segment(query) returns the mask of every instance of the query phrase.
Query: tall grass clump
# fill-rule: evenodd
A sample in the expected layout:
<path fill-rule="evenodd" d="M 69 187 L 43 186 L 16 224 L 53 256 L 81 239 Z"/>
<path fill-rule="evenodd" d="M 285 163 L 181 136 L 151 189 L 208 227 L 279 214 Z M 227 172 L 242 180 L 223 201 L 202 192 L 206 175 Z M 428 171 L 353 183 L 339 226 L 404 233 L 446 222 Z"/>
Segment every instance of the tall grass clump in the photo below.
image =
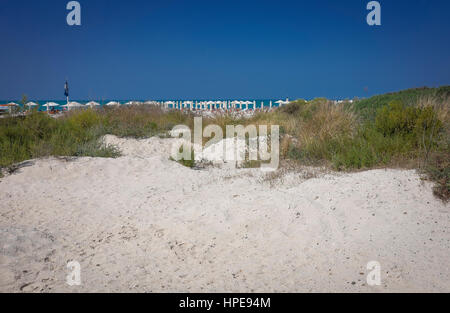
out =
<path fill-rule="evenodd" d="M 300 114 L 301 118 L 296 136 L 299 140 L 299 148 L 305 158 L 311 161 L 316 160 L 331 160 L 334 156 L 348 140 L 353 138 L 355 133 L 354 128 L 356 122 L 356 118 L 353 113 L 342 105 L 336 105 L 328 101 L 314 102 L 308 103 Z"/>
<path fill-rule="evenodd" d="M 270 113 L 261 116 L 257 116 L 250 122 L 265 123 L 269 120 L 271 124 L 276 124 L 280 125 L 280 131 L 283 136 L 281 143 L 281 153 L 282 157 L 299 161 L 305 163 L 313 164 L 326 162 L 332 159 L 339 149 L 342 144 L 353 137 L 355 132 L 354 127 L 357 119 L 353 112 L 342 105 L 336 105 L 325 99 L 319 98 L 308 102 L 304 100 L 300 100 L 293 102 Z"/>

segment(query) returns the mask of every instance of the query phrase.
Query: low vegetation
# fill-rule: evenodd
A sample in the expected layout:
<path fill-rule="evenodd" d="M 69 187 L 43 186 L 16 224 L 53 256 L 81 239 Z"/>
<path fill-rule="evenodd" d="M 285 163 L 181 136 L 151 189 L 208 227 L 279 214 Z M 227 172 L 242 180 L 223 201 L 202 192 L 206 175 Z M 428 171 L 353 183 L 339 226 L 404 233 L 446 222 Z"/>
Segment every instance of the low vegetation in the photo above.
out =
<path fill-rule="evenodd" d="M 120 154 L 114 146 L 105 146 L 101 141 L 102 135 L 111 134 L 123 137 L 129 137 L 140 138 L 153 136 L 171 129 L 175 125 L 182 123 L 189 124 L 189 117 L 179 112 L 164 113 L 161 109 L 145 107 L 125 107 L 116 109 L 72 111 L 59 118 L 55 119 L 44 112 L 34 112 L 25 116 L 9 117 L 0 118 L 0 168 L 7 168 L 16 163 L 26 160 L 50 156 L 79 156 L 102 157 L 116 157 Z"/>
<path fill-rule="evenodd" d="M 450 200 L 450 119 L 449 115 L 450 101 L 449 87 L 444 87 L 437 89 L 425 89 L 413 90 L 357 101 L 352 106 L 348 103 L 336 104 L 325 99 L 316 99 L 309 101 L 299 100 L 272 112 L 255 116 L 247 123 L 274 123 L 279 124 L 284 134 L 280 146 L 282 158 L 296 161 L 302 164 L 328 166 L 338 170 L 354 170 L 384 167 L 416 168 L 428 175 L 429 178 L 436 182 L 435 194 L 445 200 Z"/>
<path fill-rule="evenodd" d="M 213 123 L 222 126 L 233 124 L 280 125 L 281 136 L 280 151 L 282 160 L 308 165 L 328 166 L 336 170 L 357 170 L 384 167 L 417 168 L 436 183 L 434 190 L 436 195 L 446 201 L 450 199 L 450 87 L 413 89 L 340 104 L 320 98 L 309 101 L 299 100 L 267 113 L 258 113 L 247 119 L 226 115 L 203 119 L 203 126 Z M 177 111 L 165 112 L 159 108 L 146 106 L 133 106 L 109 109 L 74 111 L 56 119 L 39 112 L 19 117 L 7 117 L 0 119 L 0 167 L 7 168 L 19 162 L 30 159 L 49 156 L 75 156 L 116 157 L 120 153 L 113 147 L 104 145 L 101 141 L 102 135 L 111 134 L 121 137 L 145 138 L 157 135 L 164 136 L 176 125 L 181 124 L 193 127 L 193 114 Z M 181 164 L 190 167 L 196 166 L 193 160 L 180 160 Z M 255 164 L 247 163 L 245 167 L 251 167 Z"/>

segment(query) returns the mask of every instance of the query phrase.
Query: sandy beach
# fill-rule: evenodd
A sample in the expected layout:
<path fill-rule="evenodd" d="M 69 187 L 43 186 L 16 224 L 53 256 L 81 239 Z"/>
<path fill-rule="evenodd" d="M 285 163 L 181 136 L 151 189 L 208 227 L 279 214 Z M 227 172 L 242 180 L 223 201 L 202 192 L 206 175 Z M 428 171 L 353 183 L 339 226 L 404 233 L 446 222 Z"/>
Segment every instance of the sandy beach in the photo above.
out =
<path fill-rule="evenodd" d="M 124 139 L 107 136 L 104 141 L 117 145 L 124 155 L 116 159 L 94 158 L 43 159 L 30 161 L 14 173 L 0 179 L 0 292 L 450 292 L 450 207 L 432 195 L 432 183 L 422 180 L 414 170 L 381 169 L 355 173 L 330 173 L 317 169 L 306 169 L 279 175 L 268 174 L 256 169 L 237 169 L 229 167 L 210 167 L 191 169 L 169 160 L 172 139 L 149 138 L 144 140 Z M 79 287 L 66 285 L 67 263 L 73 260 L 80 262 L 82 283 Z M 367 264 L 376 260 L 381 266 L 381 286 L 367 286 Z"/>

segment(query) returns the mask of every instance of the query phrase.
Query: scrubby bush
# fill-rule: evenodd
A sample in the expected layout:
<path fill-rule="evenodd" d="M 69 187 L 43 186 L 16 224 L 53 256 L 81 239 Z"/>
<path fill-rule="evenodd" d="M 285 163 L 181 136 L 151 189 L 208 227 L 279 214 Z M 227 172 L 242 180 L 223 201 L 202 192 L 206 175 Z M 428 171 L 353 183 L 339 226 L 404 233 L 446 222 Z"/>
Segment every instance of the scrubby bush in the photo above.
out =
<path fill-rule="evenodd" d="M 386 137 L 401 136 L 412 149 L 421 148 L 425 153 L 425 158 L 427 158 L 429 152 L 437 143 L 442 130 L 442 122 L 438 117 L 438 113 L 432 106 L 420 107 L 413 107 L 404 105 L 401 101 L 393 101 L 390 104 L 379 109 L 375 119 L 375 128 Z"/>
<path fill-rule="evenodd" d="M 416 136 L 427 135 L 436 136 L 442 130 L 442 122 L 438 119 L 437 112 L 431 107 L 416 107 L 406 106 L 400 101 L 392 101 L 390 104 L 379 109 L 375 120 L 375 124 L 378 130 L 386 136 L 389 136 L 395 134 L 399 134 Z"/>
<path fill-rule="evenodd" d="M 417 119 L 417 111 L 415 107 L 407 107 L 400 101 L 394 101 L 385 106 L 379 109 L 375 119 L 375 125 L 378 131 L 382 132 L 386 136 L 390 136 L 394 134 L 411 134 L 415 127 Z"/>

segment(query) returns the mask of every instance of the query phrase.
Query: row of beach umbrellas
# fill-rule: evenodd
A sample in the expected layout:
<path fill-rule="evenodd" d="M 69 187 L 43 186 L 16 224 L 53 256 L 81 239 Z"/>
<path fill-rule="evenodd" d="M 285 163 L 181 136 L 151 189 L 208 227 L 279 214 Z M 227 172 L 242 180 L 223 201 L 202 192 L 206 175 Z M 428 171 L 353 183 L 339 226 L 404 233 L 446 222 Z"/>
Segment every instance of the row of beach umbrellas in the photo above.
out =
<path fill-rule="evenodd" d="M 70 102 L 66 104 L 62 105 L 59 104 L 54 102 L 48 102 L 42 105 L 42 107 L 49 108 L 55 107 L 70 108 L 94 107 L 100 106 L 102 105 L 94 101 L 92 101 L 85 104 L 83 104 L 76 102 Z M 31 108 L 40 106 L 40 105 L 34 102 L 29 102 L 25 104 L 25 107 L 27 107 Z M 12 102 L 1 106 L 8 107 L 14 107 L 19 106 L 19 104 Z M 121 104 L 118 102 L 113 101 L 108 103 L 107 102 L 106 106 L 118 106 Z M 126 104 L 132 104 L 130 103 L 132 102 L 128 103 Z"/>
<path fill-rule="evenodd" d="M 197 103 L 200 104 L 205 104 L 209 105 L 220 104 L 225 104 L 229 102 L 227 101 L 201 101 Z M 256 102 L 254 101 L 242 101 L 236 100 L 230 102 L 231 104 L 236 105 L 245 104 L 243 105 L 253 104 Z M 280 100 L 275 102 L 275 103 L 280 104 L 285 104 L 289 103 L 289 101 Z M 170 105 L 176 104 L 176 102 L 172 101 L 166 101 L 163 103 Z M 191 101 L 184 101 L 181 103 L 186 104 L 192 104 L 195 102 Z"/>
<path fill-rule="evenodd" d="M 232 101 L 194 101 L 177 101 L 170 101 L 160 102 L 156 104 L 162 104 L 167 107 L 171 106 L 173 108 L 179 108 L 177 109 L 186 108 L 198 108 L 199 105 L 200 108 L 219 109 L 239 108 L 242 109 L 246 106 L 245 110 L 249 109 L 249 105 L 253 105 L 253 109 L 257 108 L 257 101 L 245 101 L 236 100 Z M 289 103 L 288 99 L 284 100 L 279 100 L 274 102 L 280 106 L 285 105 Z M 272 107 L 272 101 L 270 101 L 270 107 Z M 265 105 L 261 102 L 261 108 Z"/>
<path fill-rule="evenodd" d="M 67 107 L 67 106 L 71 107 L 75 107 L 94 106 L 100 106 L 100 104 L 92 101 L 92 102 L 87 103 L 84 105 L 80 103 L 76 102 L 69 102 L 68 104 L 62 105 L 59 104 L 54 102 L 48 102 L 42 105 L 44 107 Z M 36 107 L 40 105 L 34 102 L 29 102 L 24 105 L 27 107 Z M 12 102 L 4 105 L 3 106 L 13 107 L 16 106 L 20 106 L 16 103 Z"/>
<path fill-rule="evenodd" d="M 184 106 L 193 106 L 194 104 L 202 106 L 202 105 L 209 106 L 219 106 L 231 104 L 233 106 L 240 106 L 245 105 L 247 106 L 251 104 L 256 105 L 256 101 L 243 101 L 236 100 L 232 101 L 169 101 L 160 102 L 154 101 L 149 101 L 142 103 L 143 102 L 131 101 L 124 104 L 126 105 L 149 104 L 162 104 L 174 106 L 180 104 Z M 48 110 L 55 107 L 71 109 L 87 107 L 98 107 L 102 105 L 96 101 L 91 101 L 85 104 L 82 104 L 78 102 L 70 102 L 66 104 L 62 105 L 54 102 L 47 102 L 41 106 Z M 122 104 L 115 101 L 111 101 L 104 105 L 109 107 L 114 106 L 119 106 Z M 40 105 L 34 102 L 29 102 L 24 105 L 29 108 L 38 107 Z M 20 106 L 16 103 L 13 102 L 0 106 L 5 107 L 9 107 Z M 279 105 L 284 105 L 290 102 L 289 101 L 280 100 L 274 102 Z"/>
<path fill-rule="evenodd" d="M 229 103 L 232 105 L 245 105 L 254 104 L 257 102 L 255 101 L 243 101 L 235 100 L 230 102 L 228 101 L 202 101 L 196 102 L 197 104 L 202 105 L 220 105 Z M 278 100 L 274 102 L 280 105 L 288 104 L 290 102 L 287 100 Z M 181 101 L 179 102 L 185 105 L 190 105 L 194 104 L 194 101 Z M 173 101 L 165 101 L 164 104 L 169 105 L 174 105 L 178 103 L 174 101 Z"/>

